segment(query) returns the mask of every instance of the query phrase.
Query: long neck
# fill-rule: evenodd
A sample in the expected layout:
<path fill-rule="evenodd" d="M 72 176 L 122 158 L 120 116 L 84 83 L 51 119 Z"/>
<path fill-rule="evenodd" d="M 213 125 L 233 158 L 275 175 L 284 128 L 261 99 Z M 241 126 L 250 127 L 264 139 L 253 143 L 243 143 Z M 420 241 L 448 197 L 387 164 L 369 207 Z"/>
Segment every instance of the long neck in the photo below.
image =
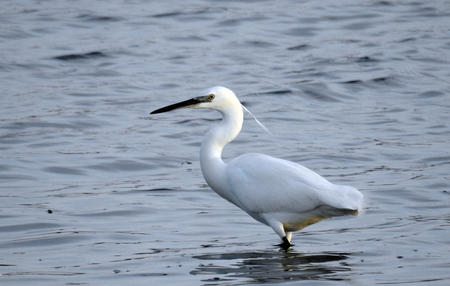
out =
<path fill-rule="evenodd" d="M 234 200 L 232 199 L 226 180 L 225 173 L 226 164 L 221 157 L 224 146 L 235 138 L 239 133 L 241 129 L 243 121 L 243 114 L 242 107 L 240 105 L 222 112 L 223 118 L 218 124 L 213 126 L 207 133 L 203 139 L 200 154 L 200 159 L 201 169 L 204 177 L 209 186 L 217 193 L 224 198 L 230 201 Z"/>

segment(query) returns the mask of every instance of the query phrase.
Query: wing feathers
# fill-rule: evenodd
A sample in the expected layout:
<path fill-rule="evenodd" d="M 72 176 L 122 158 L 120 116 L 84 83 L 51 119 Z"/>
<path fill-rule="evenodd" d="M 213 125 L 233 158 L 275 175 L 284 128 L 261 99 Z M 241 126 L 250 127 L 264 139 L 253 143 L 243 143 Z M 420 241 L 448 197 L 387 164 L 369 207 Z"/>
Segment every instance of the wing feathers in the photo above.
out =
<path fill-rule="evenodd" d="M 300 165 L 288 161 L 275 158 L 262 154 L 245 154 L 234 159 L 227 165 L 226 172 L 230 187 L 236 199 L 236 204 L 248 212 L 259 213 L 275 213 L 279 212 L 290 213 L 299 213 L 311 211 L 313 209 L 325 206 L 330 209 L 344 209 L 353 210 L 357 209 L 361 203 L 362 197 L 361 193 L 352 187 L 334 185 L 316 173 Z"/>

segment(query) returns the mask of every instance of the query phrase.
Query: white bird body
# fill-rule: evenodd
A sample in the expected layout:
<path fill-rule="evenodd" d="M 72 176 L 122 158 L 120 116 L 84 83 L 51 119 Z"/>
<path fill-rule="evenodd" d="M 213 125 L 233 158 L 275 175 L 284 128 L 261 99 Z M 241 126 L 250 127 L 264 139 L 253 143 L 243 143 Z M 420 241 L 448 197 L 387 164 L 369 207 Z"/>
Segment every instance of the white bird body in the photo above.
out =
<path fill-rule="evenodd" d="M 214 87 L 207 92 L 208 98 L 205 103 L 206 97 L 200 97 L 159 109 L 151 113 L 158 113 L 172 110 L 180 107 L 207 108 L 215 109 L 222 113 L 224 119 L 211 128 L 205 136 L 202 143 L 200 154 L 200 162 L 203 175 L 209 186 L 222 197 L 234 204 L 246 212 L 256 220 L 269 226 L 283 239 L 283 246 L 290 246 L 291 232 L 296 231 L 325 218 L 348 214 L 356 214 L 362 205 L 363 195 L 356 189 L 349 186 L 335 185 L 311 170 L 298 164 L 269 156 L 264 154 L 250 153 L 239 156 L 226 163 L 221 158 L 223 148 L 239 134 L 243 121 L 243 113 L 241 104 L 232 91 L 223 87 Z M 192 104 L 196 100 L 201 102 Z"/>

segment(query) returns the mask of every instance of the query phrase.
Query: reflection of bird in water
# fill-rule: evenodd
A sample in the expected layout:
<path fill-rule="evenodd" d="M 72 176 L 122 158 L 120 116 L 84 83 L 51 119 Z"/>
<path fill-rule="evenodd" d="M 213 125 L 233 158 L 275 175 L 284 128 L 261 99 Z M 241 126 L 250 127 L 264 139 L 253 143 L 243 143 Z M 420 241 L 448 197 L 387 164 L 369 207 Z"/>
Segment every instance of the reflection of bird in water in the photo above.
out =
<path fill-rule="evenodd" d="M 243 121 L 243 110 L 240 102 L 232 91 L 223 87 L 213 87 L 200 96 L 155 110 L 151 114 L 166 112 L 182 107 L 215 109 L 222 114 L 223 119 L 209 130 L 203 140 L 200 151 L 200 160 L 202 173 L 209 186 L 217 193 L 246 212 L 256 220 L 269 226 L 279 235 L 283 242 L 281 246 L 287 248 L 291 245 L 291 236 L 293 232 L 326 218 L 349 214 L 356 214 L 362 203 L 363 196 L 358 190 L 350 186 L 335 185 L 311 170 L 298 164 L 266 155 L 254 153 L 245 154 L 235 158 L 226 164 L 220 157 L 224 146 L 235 138 L 240 132 Z"/>
<path fill-rule="evenodd" d="M 265 250 L 253 252 L 233 252 L 214 254 L 208 254 L 193 256 L 203 262 L 190 273 L 194 275 L 217 275 L 219 279 L 227 280 L 234 279 L 244 279 L 245 282 L 272 283 L 278 283 L 287 281 L 312 280 L 344 280 L 351 270 L 344 261 L 349 258 L 350 253 L 316 253 L 304 254 L 291 251 L 283 251 Z M 339 262 L 339 265 L 332 263 L 334 261 Z"/>

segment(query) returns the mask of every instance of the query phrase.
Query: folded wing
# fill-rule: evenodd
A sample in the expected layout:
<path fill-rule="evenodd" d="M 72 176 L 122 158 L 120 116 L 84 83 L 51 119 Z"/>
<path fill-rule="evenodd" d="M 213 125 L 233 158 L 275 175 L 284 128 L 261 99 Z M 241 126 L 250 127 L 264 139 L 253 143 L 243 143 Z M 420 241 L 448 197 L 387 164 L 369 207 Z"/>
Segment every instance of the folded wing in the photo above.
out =
<path fill-rule="evenodd" d="M 229 162 L 226 169 L 226 173 L 232 193 L 236 201 L 234 203 L 248 212 L 256 214 L 267 213 L 306 213 L 319 208 L 330 214 L 323 214 L 329 216 L 339 215 L 339 210 L 356 210 L 360 208 L 362 203 L 362 194 L 353 187 L 332 184 L 324 178 L 307 168 L 295 163 L 262 154 L 251 153 L 240 156 Z"/>

